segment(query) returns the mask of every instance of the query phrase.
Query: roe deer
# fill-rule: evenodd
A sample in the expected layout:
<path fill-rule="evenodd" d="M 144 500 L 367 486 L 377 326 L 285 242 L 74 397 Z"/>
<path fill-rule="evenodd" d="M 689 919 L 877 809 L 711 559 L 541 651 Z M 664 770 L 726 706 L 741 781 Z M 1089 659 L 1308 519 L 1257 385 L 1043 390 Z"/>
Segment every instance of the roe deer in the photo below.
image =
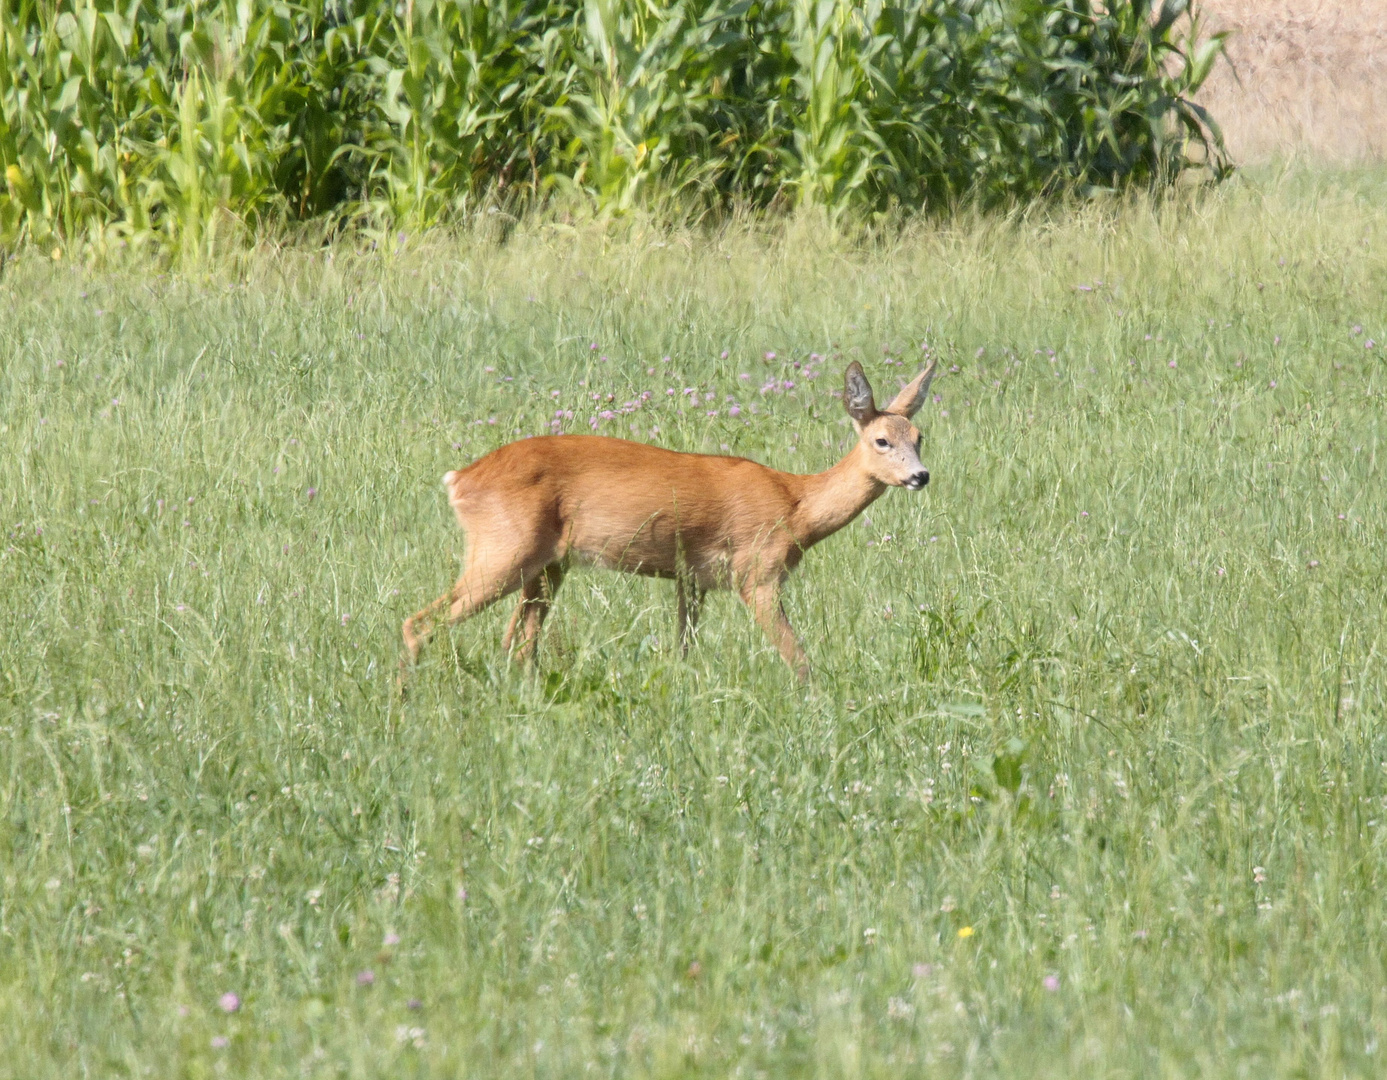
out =
<path fill-rule="evenodd" d="M 891 485 L 920 491 L 930 479 L 919 458 L 921 433 L 910 421 L 924 400 L 936 366 L 931 362 L 880 412 L 860 365 L 853 361 L 846 369 L 844 403 L 860 438 L 845 458 L 825 472 L 806 476 L 777 471 L 743 458 L 682 453 L 608 437 L 563 435 L 530 438 L 500 447 L 463 469 L 445 474 L 443 484 L 467 541 L 463 573 L 448 593 L 402 623 L 408 663 L 412 664 L 443 612 L 455 624 L 518 589 L 521 597 L 502 639 L 508 653 L 521 631 L 520 656 L 532 656 L 544 618 L 568 566 L 575 561 L 676 581 L 680 643 L 685 652 L 706 590 L 734 588 L 800 680 L 808 678 L 808 662 L 782 608 L 781 585 L 807 549 L 848 524 Z"/>

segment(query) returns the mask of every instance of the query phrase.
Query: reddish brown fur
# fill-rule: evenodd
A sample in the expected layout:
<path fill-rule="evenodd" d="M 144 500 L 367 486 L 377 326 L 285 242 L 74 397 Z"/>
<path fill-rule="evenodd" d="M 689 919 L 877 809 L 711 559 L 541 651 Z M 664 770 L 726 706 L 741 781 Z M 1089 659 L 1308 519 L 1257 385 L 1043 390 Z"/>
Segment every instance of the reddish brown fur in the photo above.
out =
<path fill-rule="evenodd" d="M 548 607 L 568 566 L 575 562 L 677 580 L 681 644 L 685 646 L 705 590 L 735 588 L 782 655 L 803 679 L 808 663 L 780 605 L 781 584 L 808 548 L 850 522 L 890 485 L 922 487 L 929 477 L 918 461 L 919 431 L 908 421 L 924 398 L 934 366 L 923 372 L 881 413 L 876 410 L 859 365 L 848 370 L 846 402 L 860 433 L 859 443 L 835 467 L 814 476 L 779 472 L 743 458 L 691 454 L 600 436 L 546 436 L 510 443 L 443 479 L 449 499 L 468 541 L 463 573 L 449 593 L 403 623 L 408 660 L 412 663 L 443 611 L 456 623 L 517 589 L 522 595 L 502 643 L 508 651 L 522 628 L 521 655 L 531 655 Z"/>

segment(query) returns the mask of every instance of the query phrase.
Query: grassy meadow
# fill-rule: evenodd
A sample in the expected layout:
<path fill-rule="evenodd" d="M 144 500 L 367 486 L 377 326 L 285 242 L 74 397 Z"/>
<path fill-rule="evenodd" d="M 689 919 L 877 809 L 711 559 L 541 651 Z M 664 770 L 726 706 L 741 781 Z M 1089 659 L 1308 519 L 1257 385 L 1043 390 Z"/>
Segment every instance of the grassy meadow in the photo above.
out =
<path fill-rule="evenodd" d="M 1209 195 L 907 227 L 876 238 L 843 239 L 805 218 L 707 232 L 520 222 L 513 230 L 259 250 L 170 276 L 142 263 L 84 269 L 28 249 L 5 264 L 0 290 L 0 1077 L 899 1077 L 1372 1076 L 1387 1058 L 1387 768 L 1383 470 L 1387 177 L 1364 173 L 1242 178 Z M 816 672 L 802 689 L 735 599 L 714 594 L 688 659 L 675 647 L 673 586 L 589 571 L 564 583 L 533 675 L 501 654 L 502 606 L 434 640 L 404 705 L 392 693 L 402 618 L 446 589 L 463 548 L 438 477 L 518 435 L 595 430 L 809 472 L 832 464 L 853 438 L 836 393 L 847 361 L 860 358 L 882 398 L 931 354 L 946 370 L 920 419 L 932 484 L 920 494 L 896 490 L 807 556 L 786 597 Z"/>

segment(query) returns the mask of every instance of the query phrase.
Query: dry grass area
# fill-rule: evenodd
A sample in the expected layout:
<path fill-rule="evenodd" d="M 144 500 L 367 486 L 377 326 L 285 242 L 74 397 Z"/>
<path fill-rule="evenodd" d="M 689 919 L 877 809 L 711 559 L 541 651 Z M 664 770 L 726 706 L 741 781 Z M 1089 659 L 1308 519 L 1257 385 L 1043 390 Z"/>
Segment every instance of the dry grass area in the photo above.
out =
<path fill-rule="evenodd" d="M 1223 124 L 1230 149 L 1238 162 L 1251 163 L 1297 155 L 1344 162 L 1387 156 L 1387 0 L 1207 0 L 1202 6 L 1207 30 L 1233 29 L 1227 52 L 1232 63 L 1219 65 L 1200 98 Z"/>

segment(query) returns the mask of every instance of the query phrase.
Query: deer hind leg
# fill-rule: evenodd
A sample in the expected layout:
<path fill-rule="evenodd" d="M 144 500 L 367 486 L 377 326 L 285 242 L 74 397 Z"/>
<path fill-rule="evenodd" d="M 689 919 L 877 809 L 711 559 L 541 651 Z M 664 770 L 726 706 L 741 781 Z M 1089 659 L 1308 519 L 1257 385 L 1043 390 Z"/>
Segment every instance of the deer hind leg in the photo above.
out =
<path fill-rule="evenodd" d="M 521 598 L 509 622 L 502 641 L 503 648 L 507 653 L 511 652 L 517 630 L 522 630 L 523 635 L 519 647 L 514 654 L 518 660 L 533 660 L 536 654 L 538 637 L 555 595 L 563 579 L 565 571 L 561 563 L 556 562 L 545 566 L 542 571 L 529 577 L 521 587 Z"/>
<path fill-rule="evenodd" d="M 420 651 L 431 636 L 445 611 L 449 623 L 454 624 L 475 614 L 521 586 L 523 581 L 522 571 L 508 567 L 499 571 L 490 569 L 477 562 L 472 562 L 448 593 L 404 621 L 402 629 L 408 665 L 416 662 Z"/>
<path fill-rule="evenodd" d="M 687 656 L 693 634 L 696 630 L 706 590 L 690 577 L 682 574 L 676 580 L 678 615 L 678 631 L 681 655 Z"/>
<path fill-rule="evenodd" d="M 808 659 L 795 635 L 782 606 L 779 582 L 765 584 L 748 584 L 742 591 L 742 599 L 751 609 L 755 619 L 801 682 L 806 682 L 810 675 Z"/>

